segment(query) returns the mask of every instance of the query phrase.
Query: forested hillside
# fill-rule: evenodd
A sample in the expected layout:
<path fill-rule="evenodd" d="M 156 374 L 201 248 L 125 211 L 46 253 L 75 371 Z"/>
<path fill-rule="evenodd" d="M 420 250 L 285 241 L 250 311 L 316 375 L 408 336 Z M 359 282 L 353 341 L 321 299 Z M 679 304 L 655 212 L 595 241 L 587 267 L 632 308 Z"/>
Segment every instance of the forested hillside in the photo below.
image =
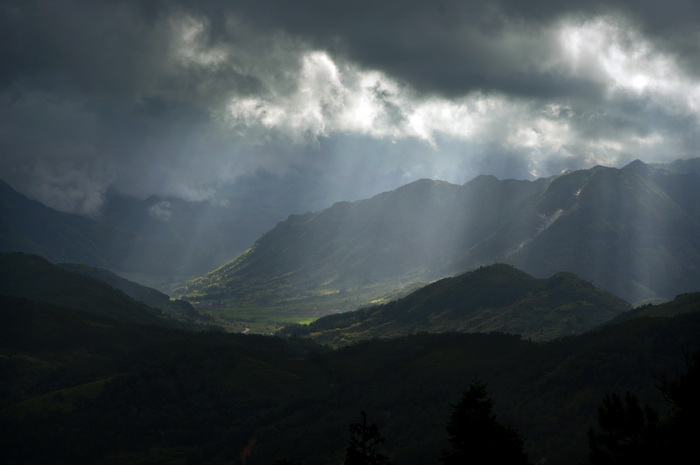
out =
<path fill-rule="evenodd" d="M 206 332 L 195 333 L 161 327 L 127 324 L 54 305 L 9 297 L 0 297 L 0 365 L 3 375 L 0 387 L 0 447 L 9 463 L 231 463 L 268 464 L 284 459 L 308 465 L 340 463 L 349 440 L 348 424 L 359 422 L 362 409 L 387 440 L 380 450 L 396 465 L 438 464 L 441 452 L 447 446 L 445 429 L 453 404 L 476 376 L 487 385 L 499 418 L 521 432 L 531 461 L 574 465 L 587 461 L 587 430 L 595 424 L 598 406 L 605 394 L 630 390 L 662 412 L 665 400 L 655 385 L 653 375 L 673 377 L 685 371 L 684 351 L 700 346 L 700 312 L 668 317 L 638 318 L 581 335 L 544 343 L 528 342 L 517 336 L 501 334 L 423 334 L 381 341 L 370 341 L 333 351 L 306 340 Z"/>
<path fill-rule="evenodd" d="M 452 278 L 445 278 L 422 288 L 399 300 L 354 311 L 323 317 L 307 325 L 290 326 L 282 330 L 282 334 L 304 335 L 322 343 L 337 346 L 368 339 L 394 337 L 426 332 L 500 332 L 518 334 L 527 339 L 544 340 L 581 333 L 608 321 L 631 308 L 628 303 L 569 273 L 559 273 L 547 279 L 537 279 L 509 265 L 490 265 Z"/>

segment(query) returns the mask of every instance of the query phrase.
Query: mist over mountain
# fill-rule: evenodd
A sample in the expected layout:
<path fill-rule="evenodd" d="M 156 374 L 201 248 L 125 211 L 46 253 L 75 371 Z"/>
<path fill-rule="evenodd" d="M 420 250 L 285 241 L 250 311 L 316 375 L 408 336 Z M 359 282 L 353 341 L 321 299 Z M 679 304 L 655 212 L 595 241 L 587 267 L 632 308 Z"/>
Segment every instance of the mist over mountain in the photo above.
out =
<path fill-rule="evenodd" d="M 58 211 L 28 198 L 16 191 L 8 184 L 0 180 L 0 252 L 36 253 L 55 263 L 74 262 L 109 269 L 154 284 L 171 282 L 202 274 L 225 263 L 246 249 L 262 232 L 271 227 L 293 207 L 288 203 L 275 203 L 277 197 L 271 194 L 269 199 L 249 198 L 254 194 L 238 191 L 235 196 L 236 203 L 201 201 L 189 201 L 177 198 L 152 197 L 139 199 L 116 194 L 109 195 L 99 216 L 87 217 Z"/>
<path fill-rule="evenodd" d="M 0 252 L 22 252 L 38 254 L 53 262 L 64 261 L 76 261 L 106 267 L 116 261 L 118 256 L 126 253 L 126 247 L 137 240 L 134 234 L 101 225 L 95 221 L 78 215 L 60 212 L 28 198 L 17 192 L 4 181 L 0 181 Z"/>
<path fill-rule="evenodd" d="M 59 212 L 27 198 L 1 183 L 0 250 L 36 253 L 54 262 L 78 262 L 107 269 L 150 283 L 169 282 L 209 271 L 241 252 L 234 260 L 178 291 L 194 300 L 229 299 L 258 303 L 293 297 L 326 294 L 356 296 L 361 292 L 363 302 L 350 301 L 343 309 L 351 309 L 412 283 L 430 281 L 492 263 L 509 263 L 541 279 L 562 271 L 569 271 L 631 302 L 657 297 L 670 298 L 681 292 L 695 291 L 700 280 L 700 178 L 699 158 L 666 164 L 646 164 L 638 160 L 620 169 L 599 166 L 532 181 L 505 179 L 481 175 L 462 185 L 423 179 L 360 201 L 338 203 L 314 213 L 296 214 L 260 235 L 287 204 L 273 196 L 257 202 L 239 191 L 237 205 L 156 197 L 140 200 L 112 195 L 100 217 L 90 218 Z"/>
<path fill-rule="evenodd" d="M 264 302 L 296 296 L 324 293 L 350 294 L 374 288 L 376 295 L 415 281 L 430 281 L 491 263 L 509 263 L 542 279 L 562 271 L 569 271 L 630 302 L 656 297 L 671 298 L 679 293 L 695 290 L 700 282 L 700 217 L 696 199 L 700 199 L 700 172 L 697 159 L 665 165 L 648 165 L 638 160 L 620 169 L 598 166 L 533 181 L 499 180 L 492 176 L 479 176 L 462 185 L 423 179 L 365 200 L 339 203 L 316 213 L 293 215 L 262 236 L 250 249 L 223 267 L 188 283 L 181 291 L 192 299 L 231 299 L 243 302 Z"/>

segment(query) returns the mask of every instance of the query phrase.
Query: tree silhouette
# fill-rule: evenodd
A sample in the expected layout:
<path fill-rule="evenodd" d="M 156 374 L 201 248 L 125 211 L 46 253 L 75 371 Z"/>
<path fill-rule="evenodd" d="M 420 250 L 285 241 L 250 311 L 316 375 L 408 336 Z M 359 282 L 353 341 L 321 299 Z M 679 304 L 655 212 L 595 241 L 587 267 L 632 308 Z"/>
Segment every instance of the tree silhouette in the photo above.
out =
<path fill-rule="evenodd" d="M 452 446 L 452 450 L 444 452 L 441 458 L 445 465 L 463 464 L 468 462 L 479 463 L 489 463 L 528 464 L 527 454 L 523 450 L 524 440 L 516 430 L 508 425 L 501 424 L 493 412 L 493 401 L 488 397 L 486 384 L 475 379 L 470 385 L 469 389 L 462 393 L 461 399 L 456 405 L 452 405 L 453 412 L 446 428 Z"/>
<path fill-rule="evenodd" d="M 661 459 L 663 452 L 663 434 L 657 413 L 647 406 L 641 407 L 635 395 L 627 391 L 624 400 L 617 394 L 608 395 L 603 398 L 603 404 L 598 410 L 598 421 L 599 431 L 589 430 L 589 444 L 590 448 L 589 459 L 591 463 L 597 465 L 663 463 Z"/>
<path fill-rule="evenodd" d="M 376 451 L 376 447 L 384 442 L 383 438 L 375 424 L 367 425 L 366 411 L 361 411 L 363 419 L 362 423 L 351 424 L 349 428 L 351 435 L 350 441 L 346 449 L 346 456 L 344 461 L 344 465 L 391 465 L 388 458 L 382 454 Z"/>
<path fill-rule="evenodd" d="M 602 406 L 598 409 L 598 430 L 590 429 L 588 433 L 590 447 L 589 460 L 592 465 L 605 465 L 635 463 L 639 464 L 682 463 L 696 453 L 696 443 L 700 435 L 700 358 L 700 352 L 696 352 L 692 360 L 686 353 L 687 372 L 671 381 L 659 377 L 659 387 L 665 399 L 671 403 L 670 408 L 662 417 L 648 406 L 641 407 L 635 395 L 627 392 L 623 403 L 619 395 L 613 394 L 604 397 Z"/>
<path fill-rule="evenodd" d="M 664 419 L 668 432 L 669 457 L 674 456 L 677 462 L 682 458 L 697 454 L 697 442 L 700 437 L 700 350 L 691 357 L 686 353 L 687 372 L 672 381 L 661 380 L 661 389 L 664 397 L 672 404 Z"/>

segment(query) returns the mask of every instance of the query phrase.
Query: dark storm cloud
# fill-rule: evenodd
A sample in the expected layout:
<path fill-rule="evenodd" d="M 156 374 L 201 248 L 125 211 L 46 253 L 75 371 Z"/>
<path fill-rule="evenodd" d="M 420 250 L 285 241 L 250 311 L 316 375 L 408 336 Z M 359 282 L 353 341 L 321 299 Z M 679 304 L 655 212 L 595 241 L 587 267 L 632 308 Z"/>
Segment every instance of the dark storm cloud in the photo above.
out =
<path fill-rule="evenodd" d="M 220 44 L 227 47 L 243 42 L 246 47 L 263 45 L 251 42 L 248 33 L 231 24 L 232 16 L 266 36 L 281 30 L 308 41 L 309 46 L 341 53 L 364 66 L 382 70 L 420 89 L 453 95 L 477 89 L 494 90 L 522 95 L 565 95 L 571 92 L 587 94 L 596 90 L 588 82 L 561 76 L 550 63 L 556 45 L 545 31 L 554 22 L 566 17 L 584 17 L 594 14 L 616 14 L 624 16 L 667 52 L 674 53 L 694 70 L 700 53 L 697 29 L 700 7 L 693 0 L 645 1 L 534 1 L 498 0 L 489 2 L 456 0 L 416 1 L 379 1 L 359 0 L 351 2 L 305 0 L 291 2 L 280 0 L 253 2 L 200 1 L 94 2 L 80 1 L 30 2 L 4 2 L 2 31 L 3 80 L 6 84 L 19 77 L 60 81 L 62 77 L 78 87 L 141 92 L 163 82 L 157 82 L 169 56 L 168 19 L 187 13 L 207 22 L 206 33 L 199 39 L 204 47 Z M 206 79 L 228 85 L 224 89 L 257 90 L 257 76 L 243 74 L 233 66 L 220 66 L 215 70 L 210 68 Z M 187 89 L 202 75 L 191 69 L 189 75 L 178 76 Z"/>
<path fill-rule="evenodd" d="M 242 12 L 262 24 L 288 30 L 307 38 L 319 47 L 345 53 L 352 59 L 368 67 L 380 69 L 422 90 L 438 92 L 452 96 L 478 89 L 513 93 L 519 95 L 546 95 L 561 96 L 573 91 L 578 94 L 596 91 L 586 82 L 564 80 L 548 63 L 556 45 L 544 31 L 554 22 L 567 18 L 583 18 L 595 15 L 620 15 L 647 34 L 666 52 L 675 54 L 696 73 L 700 47 L 697 28 L 700 15 L 700 6 L 692 0 L 672 0 L 667 2 L 622 0 L 612 1 L 579 0 L 566 2 L 549 0 L 529 1 L 512 0 L 474 1 L 455 0 L 417 1 L 381 1 L 325 2 L 321 1 L 287 2 L 281 1 L 259 2 L 249 8 L 241 8 Z M 508 38 L 516 32 L 514 40 Z"/>
<path fill-rule="evenodd" d="M 189 15 L 175 4 L 144 9 L 141 2 L 38 1 L 0 2 L 0 116 L 1 144 L 0 175 L 25 192 L 57 208 L 94 214 L 111 184 L 137 195 L 167 193 L 200 197 L 239 172 L 265 165 L 238 157 L 235 170 L 231 163 L 243 141 L 231 148 L 227 135 L 216 129 L 221 107 L 232 96 L 253 93 L 260 89 L 259 75 L 284 74 L 288 56 L 270 57 L 275 63 L 268 74 L 265 60 L 251 61 L 268 42 L 242 26 L 231 36 L 235 43 L 218 43 L 212 37 L 207 17 Z M 230 47 L 239 47 L 241 52 L 229 59 Z M 237 61 L 241 54 L 248 63 Z"/>
<path fill-rule="evenodd" d="M 690 0 L 648 1 L 463 1 L 282 1 L 166 0 L 93 2 L 85 0 L 0 0 L 0 175 L 21 190 L 60 209 L 96 213 L 108 188 L 142 197 L 154 193 L 204 199 L 225 184 L 260 171 L 304 173 L 327 179 L 348 197 L 358 197 L 414 177 L 447 177 L 456 182 L 485 170 L 501 176 L 521 177 L 551 174 L 559 166 L 579 167 L 600 162 L 618 163 L 636 155 L 663 151 L 671 157 L 693 156 L 698 137 L 700 54 L 698 3 Z M 364 183 L 341 179 L 344 173 L 357 179 L 365 168 Z"/>

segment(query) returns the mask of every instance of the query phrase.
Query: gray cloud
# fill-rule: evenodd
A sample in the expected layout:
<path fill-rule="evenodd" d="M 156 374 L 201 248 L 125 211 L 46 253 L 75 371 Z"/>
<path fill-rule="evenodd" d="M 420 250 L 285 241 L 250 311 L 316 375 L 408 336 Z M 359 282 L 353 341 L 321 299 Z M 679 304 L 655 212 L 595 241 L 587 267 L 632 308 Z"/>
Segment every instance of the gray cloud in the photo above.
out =
<path fill-rule="evenodd" d="M 0 5 L 0 176 L 22 191 L 59 209 L 95 214 L 108 190 L 144 197 L 155 193 L 201 200 L 244 177 L 273 173 L 282 189 L 291 189 L 290 180 L 309 186 L 308 205 L 320 206 L 325 200 L 366 196 L 420 177 L 435 177 L 462 182 L 483 171 L 503 177 L 533 177 L 600 163 L 622 164 L 640 156 L 654 162 L 697 155 L 700 109 L 700 10 L 693 0 L 645 1 L 465 1 L 461 0 L 321 2 L 317 0 L 249 2 L 214 0 L 89 2 L 85 0 L 1 0 Z"/>
<path fill-rule="evenodd" d="M 630 25 L 638 28 L 667 53 L 673 53 L 695 73 L 699 51 L 697 20 L 700 16 L 700 6 L 691 0 L 673 0 L 666 2 L 619 0 L 579 0 L 567 2 L 544 0 L 524 2 L 517 0 L 470 1 L 456 0 L 437 0 L 433 2 L 395 1 L 318 2 L 312 1 L 291 3 L 282 1 L 264 2 L 265 6 L 245 8 L 245 14 L 262 24 L 286 29 L 307 38 L 320 48 L 328 48 L 368 67 L 381 69 L 423 90 L 443 93 L 451 96 L 477 89 L 492 89 L 523 95 L 546 93 L 548 88 L 543 82 L 556 84 L 550 88 L 551 95 L 561 95 L 566 85 L 551 68 L 552 42 L 547 32 L 551 25 L 563 19 L 581 20 L 592 16 L 611 15 L 626 18 Z M 580 89 L 580 83 L 569 87 Z"/>

